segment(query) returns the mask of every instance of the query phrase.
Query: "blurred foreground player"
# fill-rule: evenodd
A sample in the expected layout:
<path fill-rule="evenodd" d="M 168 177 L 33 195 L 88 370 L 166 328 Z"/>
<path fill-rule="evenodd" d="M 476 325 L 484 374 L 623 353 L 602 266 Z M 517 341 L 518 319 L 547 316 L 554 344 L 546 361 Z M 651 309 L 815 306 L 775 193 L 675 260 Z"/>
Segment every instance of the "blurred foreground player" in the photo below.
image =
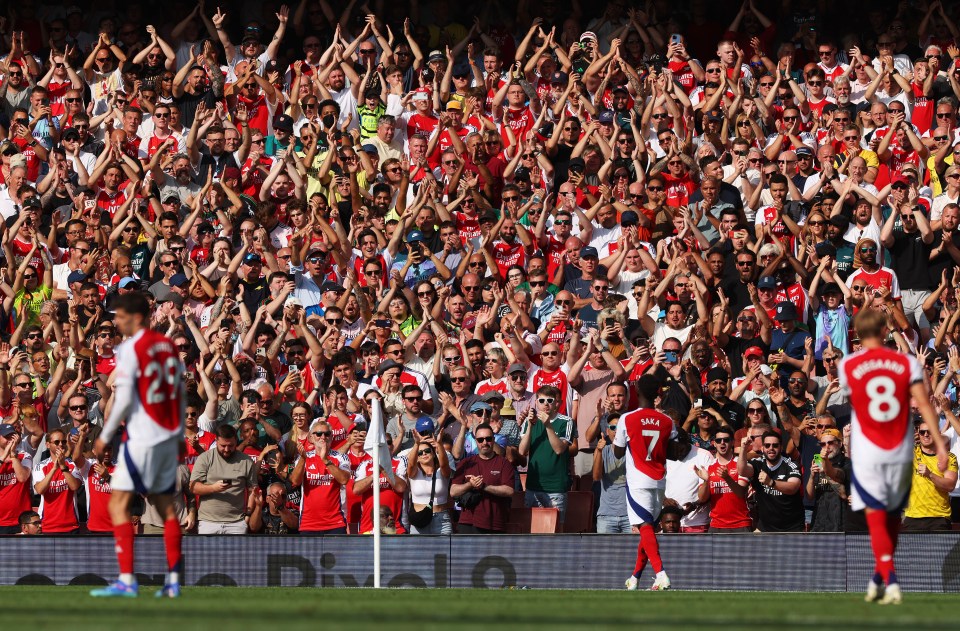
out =
<path fill-rule="evenodd" d="M 179 456 L 184 447 L 185 400 L 182 376 L 183 370 L 175 346 L 170 339 L 147 328 L 150 311 L 146 298 L 140 292 L 119 296 L 115 303 L 117 327 L 126 339 L 117 349 L 114 402 L 111 413 L 94 446 L 96 456 L 100 456 L 125 419 L 124 436 L 117 465 L 112 478 L 112 493 L 109 504 L 120 571 L 118 580 L 104 588 L 91 591 L 91 595 L 99 597 L 137 597 L 138 589 L 134 573 L 134 528 L 129 509 L 134 493 L 146 494 L 164 518 L 164 540 L 169 571 L 164 586 L 156 595 L 160 597 L 176 597 L 180 595 L 180 575 L 182 567 L 181 544 L 182 536 L 173 501 Z"/>
<path fill-rule="evenodd" d="M 864 348 L 843 359 L 838 369 L 841 386 L 848 395 L 852 409 L 851 426 L 852 510 L 865 510 L 875 561 L 875 574 L 868 585 L 865 601 L 883 604 L 901 604 L 901 593 L 894 567 L 894 558 L 900 524 L 900 512 L 908 500 L 913 470 L 914 442 L 910 411 L 911 396 L 932 434 L 940 470 L 945 470 L 949 454 L 939 430 L 938 417 L 932 407 L 922 367 L 915 357 L 890 350 L 884 346 L 888 331 L 885 313 L 867 308 L 857 315 L 854 325 Z"/>
<path fill-rule="evenodd" d="M 651 590 L 658 591 L 669 589 L 670 581 L 664 570 L 654 529 L 655 524 L 660 514 L 664 499 L 666 464 L 669 442 L 678 435 L 673 420 L 653 407 L 660 388 L 660 382 L 651 375 L 644 375 L 637 383 L 639 408 L 621 416 L 614 440 L 614 454 L 618 459 L 627 454 L 626 479 L 626 497 L 630 524 L 639 531 L 640 537 L 634 571 L 625 583 L 627 590 L 637 590 L 638 580 L 648 560 L 656 574 Z"/>

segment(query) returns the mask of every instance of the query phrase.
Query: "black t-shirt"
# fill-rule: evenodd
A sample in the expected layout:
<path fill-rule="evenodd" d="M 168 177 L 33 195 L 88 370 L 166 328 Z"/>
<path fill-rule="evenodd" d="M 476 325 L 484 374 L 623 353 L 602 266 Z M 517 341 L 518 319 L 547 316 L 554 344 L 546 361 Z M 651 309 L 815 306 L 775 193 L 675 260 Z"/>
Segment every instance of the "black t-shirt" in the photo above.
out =
<path fill-rule="evenodd" d="M 243 301 L 250 313 L 255 313 L 261 304 L 267 301 L 269 294 L 269 288 L 266 278 L 259 278 L 254 282 L 250 282 L 242 279 L 238 282 L 244 287 Z"/>
<path fill-rule="evenodd" d="M 917 290 L 929 290 L 931 286 L 931 281 L 929 273 L 929 254 L 932 246 L 923 243 L 920 232 L 907 233 L 894 229 L 894 243 L 888 250 L 892 260 L 891 267 L 897 275 L 900 289 Z"/>
<path fill-rule="evenodd" d="M 944 250 L 933 259 L 928 262 L 928 267 L 930 287 L 935 287 L 939 285 L 943 271 L 952 269 L 957 265 L 948 252 Z M 943 241 L 943 231 L 934 231 L 934 238 L 929 247 L 934 250 L 940 247 Z M 960 230 L 954 230 L 951 234 L 951 239 L 955 247 L 960 248 Z"/>
<path fill-rule="evenodd" d="M 743 427 L 746 415 L 744 407 L 735 401 L 728 399 L 726 403 L 722 404 L 708 396 L 703 397 L 703 407 L 715 410 L 724 418 L 726 422 L 732 429 L 737 430 Z"/>
<path fill-rule="evenodd" d="M 758 506 L 759 528 L 762 532 L 803 532 L 805 522 L 804 518 L 803 489 L 792 495 L 786 495 L 777 490 L 759 482 L 759 475 L 762 470 L 777 481 L 784 481 L 794 478 L 801 480 L 800 468 L 788 457 L 783 457 L 771 468 L 764 457 L 749 460 L 754 472 L 751 480 Z"/>
<path fill-rule="evenodd" d="M 845 471 L 846 457 L 839 453 L 835 458 L 831 459 L 831 463 L 839 474 L 840 482 L 836 483 L 824 474 L 819 474 L 814 485 L 815 499 L 811 531 L 818 532 L 843 532 L 845 528 L 845 519 L 847 503 L 839 494 L 837 486 L 842 488 L 848 484 Z"/>

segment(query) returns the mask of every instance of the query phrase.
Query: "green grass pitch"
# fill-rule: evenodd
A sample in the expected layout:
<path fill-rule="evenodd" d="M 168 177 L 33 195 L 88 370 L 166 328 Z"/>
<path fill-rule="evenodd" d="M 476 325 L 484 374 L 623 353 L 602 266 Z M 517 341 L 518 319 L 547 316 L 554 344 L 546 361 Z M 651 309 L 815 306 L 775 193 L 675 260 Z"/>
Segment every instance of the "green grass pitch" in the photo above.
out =
<path fill-rule="evenodd" d="M 956 594 L 904 594 L 904 605 L 889 608 L 863 602 L 860 594 L 689 592 L 635 592 L 548 590 L 389 590 L 284 588 L 187 588 L 180 600 L 158 600 L 153 597 L 154 588 L 143 588 L 138 599 L 107 600 L 88 597 L 88 587 L 0 587 L 3 626 L 7 629 L 171 629 L 179 631 L 190 629 L 417 629 L 484 629 L 626 629 L 630 627 L 648 629 L 821 629 L 954 629 L 958 611 Z"/>

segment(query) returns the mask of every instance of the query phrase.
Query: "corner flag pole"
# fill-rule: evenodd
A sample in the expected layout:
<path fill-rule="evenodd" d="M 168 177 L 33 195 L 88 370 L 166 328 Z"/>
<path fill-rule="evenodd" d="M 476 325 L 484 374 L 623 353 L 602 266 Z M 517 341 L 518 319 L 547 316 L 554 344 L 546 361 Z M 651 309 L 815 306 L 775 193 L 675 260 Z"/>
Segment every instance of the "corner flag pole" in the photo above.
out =
<path fill-rule="evenodd" d="M 381 463 L 384 464 L 387 476 L 392 479 L 391 458 L 386 444 L 383 423 L 382 405 L 378 399 L 372 400 L 371 419 L 364 445 L 364 451 L 372 457 L 373 473 L 373 513 L 372 517 L 374 550 L 374 588 L 381 588 L 381 536 L 380 513 L 380 485 L 379 480 Z"/>

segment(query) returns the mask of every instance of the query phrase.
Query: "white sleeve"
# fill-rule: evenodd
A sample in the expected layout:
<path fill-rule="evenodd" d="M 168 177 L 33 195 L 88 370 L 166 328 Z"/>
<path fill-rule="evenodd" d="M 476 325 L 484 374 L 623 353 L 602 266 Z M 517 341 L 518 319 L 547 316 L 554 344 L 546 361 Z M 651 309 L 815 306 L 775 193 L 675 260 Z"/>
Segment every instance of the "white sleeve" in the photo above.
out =
<path fill-rule="evenodd" d="M 626 425 L 622 416 L 617 426 L 616 432 L 613 443 L 616 446 L 623 448 L 625 448 L 627 442 Z"/>
<path fill-rule="evenodd" d="M 198 428 L 205 432 L 214 432 L 217 426 L 216 419 L 211 419 L 207 417 L 205 413 L 201 413 L 198 419 Z"/>
<path fill-rule="evenodd" d="M 122 344 L 117 350 L 117 359 L 114 374 L 115 393 L 113 404 L 109 418 L 105 421 L 104 426 L 99 438 L 105 442 L 110 442 L 123 419 L 127 418 L 137 396 L 136 387 L 136 379 L 139 369 L 137 358 L 132 346 L 129 341 Z"/>
<path fill-rule="evenodd" d="M 43 470 L 43 462 L 42 462 L 33 467 L 32 480 L 34 486 L 45 478 L 46 474 Z M 30 489 L 32 493 L 35 489 Z"/>

